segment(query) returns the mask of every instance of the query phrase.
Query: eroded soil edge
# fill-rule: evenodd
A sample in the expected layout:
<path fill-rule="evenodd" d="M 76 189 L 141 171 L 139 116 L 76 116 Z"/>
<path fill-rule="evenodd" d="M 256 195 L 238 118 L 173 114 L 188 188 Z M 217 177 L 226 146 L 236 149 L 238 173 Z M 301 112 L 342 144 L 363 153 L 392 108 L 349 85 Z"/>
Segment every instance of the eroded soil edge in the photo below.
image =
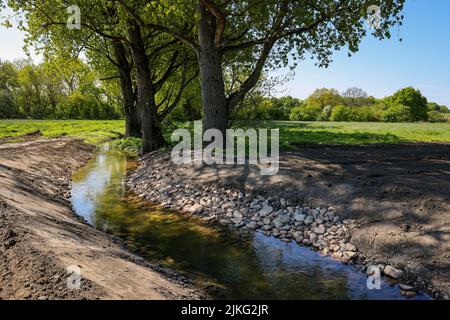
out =
<path fill-rule="evenodd" d="M 79 219 L 72 211 L 70 201 L 70 181 L 71 173 L 85 163 L 93 154 L 95 148 L 75 139 L 52 139 L 0 145 L 0 299 L 172 299 L 199 298 L 200 296 L 185 279 L 147 263 L 142 259 L 126 251 L 119 240 L 91 227 Z M 81 268 L 81 290 L 70 290 L 67 286 L 67 266 L 77 266 Z"/>

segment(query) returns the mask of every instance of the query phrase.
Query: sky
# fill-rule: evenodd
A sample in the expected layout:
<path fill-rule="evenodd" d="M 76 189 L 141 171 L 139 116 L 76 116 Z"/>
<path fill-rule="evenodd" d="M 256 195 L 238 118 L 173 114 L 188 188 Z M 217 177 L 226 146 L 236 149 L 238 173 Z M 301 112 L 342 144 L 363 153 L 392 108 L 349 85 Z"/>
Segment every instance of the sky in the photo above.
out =
<path fill-rule="evenodd" d="M 316 67 L 313 62 L 308 59 L 300 62 L 295 71 L 295 75 L 289 82 L 285 83 L 277 95 L 291 95 L 295 97 L 304 99 L 317 88 L 327 87 L 343 91 L 347 88 L 355 86 L 362 88 L 370 95 L 381 98 L 392 94 L 400 88 L 412 86 L 420 90 L 431 101 L 450 106 L 450 0 L 406 0 L 406 5 L 404 11 L 405 20 L 403 26 L 398 30 L 394 30 L 391 39 L 380 41 L 369 35 L 362 41 L 359 52 L 349 58 L 346 50 L 340 51 L 334 55 L 332 64 L 326 69 Z M 6 29 L 0 26 L 0 60 L 11 60 L 27 57 L 22 48 L 23 44 L 24 34 L 15 29 Z M 279 70 L 276 75 L 287 74 L 288 70 Z M 41 61 L 40 57 L 32 55 L 34 61 Z M 398 38 L 404 39 L 401 43 Z"/>

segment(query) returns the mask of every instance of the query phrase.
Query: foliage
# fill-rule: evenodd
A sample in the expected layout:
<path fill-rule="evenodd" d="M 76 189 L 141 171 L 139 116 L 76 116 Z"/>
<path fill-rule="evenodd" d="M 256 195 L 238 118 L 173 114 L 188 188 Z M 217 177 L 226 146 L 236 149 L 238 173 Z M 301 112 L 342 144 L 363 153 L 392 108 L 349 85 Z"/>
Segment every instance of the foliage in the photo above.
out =
<path fill-rule="evenodd" d="M 120 151 L 130 156 L 135 156 L 139 155 L 141 147 L 142 141 L 142 139 L 133 137 L 127 137 L 129 138 L 124 138 L 113 142 L 115 148 Z"/>
<path fill-rule="evenodd" d="M 389 106 L 387 110 L 384 112 L 383 117 L 385 121 L 390 122 L 407 122 L 411 121 L 411 111 L 409 106 L 407 106 L 400 104 L 395 104 L 390 106 Z"/>
<path fill-rule="evenodd" d="M 393 96 L 389 98 L 390 104 L 394 106 L 401 105 L 409 107 L 410 111 L 410 121 L 424 121 L 428 120 L 428 103 L 426 98 L 422 95 L 420 91 L 415 89 L 411 87 L 407 87 L 396 92 Z"/>
<path fill-rule="evenodd" d="M 322 112 L 322 106 L 317 103 L 312 103 L 310 102 L 306 104 L 306 105 L 292 109 L 290 117 L 290 120 L 295 121 L 313 121 L 317 120 L 319 116 Z"/>
<path fill-rule="evenodd" d="M 38 119 L 117 119 L 121 117 L 119 100 L 108 99 L 107 88 L 99 81 L 98 76 L 89 66 L 80 60 L 75 60 L 68 62 L 53 60 L 36 65 L 26 61 L 18 62 L 14 65 L 8 62 L 0 63 L 0 118 L 19 118 L 24 117 Z"/>

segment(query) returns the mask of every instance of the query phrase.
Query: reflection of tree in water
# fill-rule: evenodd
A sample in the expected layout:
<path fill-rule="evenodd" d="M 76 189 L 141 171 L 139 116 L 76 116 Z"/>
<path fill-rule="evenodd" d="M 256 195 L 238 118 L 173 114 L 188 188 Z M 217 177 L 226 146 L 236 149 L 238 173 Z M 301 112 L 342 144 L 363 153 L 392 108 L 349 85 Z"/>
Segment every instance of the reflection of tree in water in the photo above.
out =
<path fill-rule="evenodd" d="M 345 272 L 339 271 L 331 266 L 327 266 L 317 254 L 305 248 L 300 247 L 293 243 L 285 243 L 275 239 L 259 234 L 255 237 L 254 246 L 256 255 L 259 263 L 259 267 L 267 278 L 267 284 L 274 293 L 275 296 L 286 299 L 344 299 L 348 298 L 346 276 Z"/>

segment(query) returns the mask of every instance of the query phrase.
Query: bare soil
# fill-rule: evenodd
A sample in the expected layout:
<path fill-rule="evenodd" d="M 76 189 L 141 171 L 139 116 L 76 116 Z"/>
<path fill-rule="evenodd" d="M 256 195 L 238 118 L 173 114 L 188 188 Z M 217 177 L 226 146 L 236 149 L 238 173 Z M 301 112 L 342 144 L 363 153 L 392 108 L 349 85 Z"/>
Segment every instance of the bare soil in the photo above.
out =
<path fill-rule="evenodd" d="M 171 178 L 175 185 L 178 181 L 194 184 L 217 184 L 263 195 L 282 197 L 286 200 L 316 206 L 334 207 L 344 218 L 357 220 L 358 227 L 352 233 L 352 243 L 357 246 L 365 262 L 390 264 L 406 271 L 406 276 L 419 287 L 431 293 L 448 299 L 450 295 L 450 144 L 408 144 L 404 145 L 339 146 L 305 146 L 301 151 L 281 154 L 280 173 L 274 176 L 261 176 L 259 167 L 253 166 L 178 166 L 174 168 Z"/>
<path fill-rule="evenodd" d="M 75 139 L 34 140 L 34 135 L 32 141 L 0 145 L 0 299 L 174 299 L 197 298 L 201 296 L 187 280 L 169 271 L 147 263 L 141 258 L 126 251 L 119 240 L 93 228 L 82 221 L 73 213 L 70 203 L 70 177 L 72 172 L 86 162 L 92 155 L 95 148 Z M 70 290 L 67 285 L 67 270 L 68 266 L 78 266 L 81 270 L 81 288 L 77 290 Z"/>

